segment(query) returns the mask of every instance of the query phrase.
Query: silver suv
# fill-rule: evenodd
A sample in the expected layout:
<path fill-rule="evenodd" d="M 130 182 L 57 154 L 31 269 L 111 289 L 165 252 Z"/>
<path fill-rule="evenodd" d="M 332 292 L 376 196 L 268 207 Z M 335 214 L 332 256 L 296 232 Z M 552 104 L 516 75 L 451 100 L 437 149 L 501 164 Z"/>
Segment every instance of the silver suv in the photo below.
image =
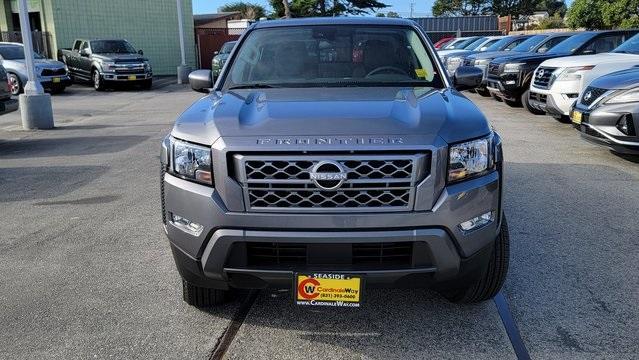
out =
<path fill-rule="evenodd" d="M 456 302 L 476 302 L 492 298 L 500 289 L 506 276 L 509 256 L 508 230 L 502 208 L 502 142 L 477 107 L 457 90 L 476 86 L 482 79 L 482 71 L 473 67 L 459 67 L 453 83 L 447 76 L 429 40 L 413 21 L 398 19 L 332 18 L 324 19 L 297 19 L 259 22 L 250 27 L 239 41 L 219 77 L 204 69 L 190 74 L 192 88 L 211 93 L 186 109 L 162 144 L 161 188 L 162 218 L 182 280 L 185 302 L 203 308 L 221 303 L 232 289 L 289 288 L 297 305 L 358 307 L 365 298 L 365 289 L 377 286 L 430 286 Z"/>

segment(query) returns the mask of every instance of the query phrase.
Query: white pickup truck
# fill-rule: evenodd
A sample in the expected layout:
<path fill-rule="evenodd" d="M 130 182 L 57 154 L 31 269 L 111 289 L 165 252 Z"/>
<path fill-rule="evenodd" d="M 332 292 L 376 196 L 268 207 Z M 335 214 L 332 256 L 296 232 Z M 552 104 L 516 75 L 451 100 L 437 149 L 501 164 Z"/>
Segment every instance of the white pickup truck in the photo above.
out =
<path fill-rule="evenodd" d="M 630 68 L 639 65 L 639 33 L 609 52 L 592 55 L 573 56 L 551 59 L 543 62 L 536 70 L 530 87 L 529 104 L 533 113 L 544 112 L 558 119 L 567 120 L 569 113 L 570 107 L 590 82 L 599 77 L 616 71 Z"/>

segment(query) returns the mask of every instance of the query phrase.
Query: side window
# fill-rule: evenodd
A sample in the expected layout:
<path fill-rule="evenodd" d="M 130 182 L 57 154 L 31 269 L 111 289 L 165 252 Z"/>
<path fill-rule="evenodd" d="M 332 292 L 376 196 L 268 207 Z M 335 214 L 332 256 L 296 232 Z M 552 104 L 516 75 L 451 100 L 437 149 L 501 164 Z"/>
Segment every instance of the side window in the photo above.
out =
<path fill-rule="evenodd" d="M 550 39 L 543 44 L 538 48 L 536 52 L 539 53 L 545 53 L 556 45 L 568 38 L 569 37 L 555 37 Z"/>
<path fill-rule="evenodd" d="M 624 37 L 623 34 L 613 34 L 609 35 L 601 36 L 591 41 L 581 52 L 581 53 L 592 54 L 610 52 L 623 42 Z"/>
<path fill-rule="evenodd" d="M 78 40 L 76 40 L 73 46 L 72 50 L 77 51 L 81 50 L 80 49 L 80 47 L 82 43 L 82 41 Z"/>
<path fill-rule="evenodd" d="M 514 41 L 505 48 L 504 47 L 504 51 L 509 51 L 511 50 L 518 45 L 524 41 L 528 39 L 525 38 L 521 38 L 523 39 L 518 39 Z"/>
<path fill-rule="evenodd" d="M 83 42 L 80 48 L 80 52 L 85 51 L 83 50 L 88 50 L 89 46 L 88 42 Z"/>

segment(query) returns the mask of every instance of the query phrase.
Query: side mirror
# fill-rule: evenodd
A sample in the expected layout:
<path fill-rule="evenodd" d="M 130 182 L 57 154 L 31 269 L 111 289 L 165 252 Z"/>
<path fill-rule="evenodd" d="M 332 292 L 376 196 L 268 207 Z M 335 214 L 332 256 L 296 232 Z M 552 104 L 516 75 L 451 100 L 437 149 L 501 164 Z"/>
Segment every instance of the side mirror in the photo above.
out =
<path fill-rule="evenodd" d="M 137 53 L 142 56 L 144 55 L 144 54 L 143 50 L 138 50 L 138 52 Z"/>
<path fill-rule="evenodd" d="M 214 78 L 211 70 L 197 70 L 189 73 L 189 82 L 193 90 L 199 92 L 205 93 L 209 93 L 211 88 L 213 87 Z"/>
<path fill-rule="evenodd" d="M 587 49 L 583 51 L 580 53 L 583 55 L 589 55 L 596 54 L 596 51 L 593 49 Z"/>
<path fill-rule="evenodd" d="M 483 79 L 483 71 L 477 67 L 471 66 L 460 66 L 455 72 L 453 81 L 455 89 L 459 90 L 459 91 L 477 88 L 480 86 Z"/>

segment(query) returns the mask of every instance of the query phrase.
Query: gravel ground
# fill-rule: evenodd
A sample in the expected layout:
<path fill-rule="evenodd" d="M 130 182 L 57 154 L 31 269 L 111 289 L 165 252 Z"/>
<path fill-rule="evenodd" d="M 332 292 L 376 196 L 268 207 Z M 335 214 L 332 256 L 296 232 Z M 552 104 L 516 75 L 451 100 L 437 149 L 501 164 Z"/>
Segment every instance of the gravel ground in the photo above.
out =
<path fill-rule="evenodd" d="M 4 220 L 0 224 L 0 333 L 0 358 L 181 358 L 208 358 L 239 307 L 241 299 L 210 312 L 187 307 L 181 300 L 181 286 L 166 240 L 160 231 L 158 168 L 159 143 L 180 111 L 200 96 L 179 85 L 159 86 L 150 92 L 124 91 L 97 93 L 86 86 L 69 87 L 67 94 L 53 97 L 58 130 L 22 132 L 18 112 L 0 116 L 0 206 Z M 470 94 L 503 136 L 507 164 L 505 205 L 512 237 L 512 265 L 504 293 L 532 358 L 634 358 L 639 351 L 636 339 L 639 332 L 638 259 L 639 159 L 623 158 L 581 140 L 571 126 Z M 514 358 L 513 350 L 493 303 L 464 306 L 452 305 L 429 290 L 377 290 L 366 293 L 367 305 L 360 309 L 311 309 L 294 307 L 286 291 L 261 291 L 225 355 L 232 359 L 302 358 L 307 357 L 386 359 L 461 358 Z"/>

